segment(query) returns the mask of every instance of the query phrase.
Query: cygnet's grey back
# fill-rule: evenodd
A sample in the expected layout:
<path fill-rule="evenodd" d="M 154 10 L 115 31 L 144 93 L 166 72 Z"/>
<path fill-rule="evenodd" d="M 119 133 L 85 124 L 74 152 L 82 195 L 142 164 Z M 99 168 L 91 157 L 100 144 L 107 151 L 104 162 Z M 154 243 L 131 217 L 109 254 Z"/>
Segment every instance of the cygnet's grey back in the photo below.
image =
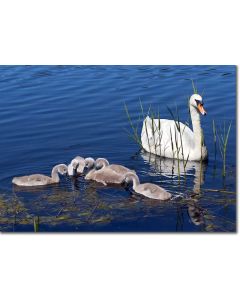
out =
<path fill-rule="evenodd" d="M 124 177 L 120 174 L 116 173 L 115 171 L 110 168 L 106 167 L 106 168 L 101 169 L 93 173 L 92 179 L 98 182 L 100 182 L 106 185 L 106 184 L 110 183 L 117 184 L 121 184 L 123 181 Z"/>
<path fill-rule="evenodd" d="M 124 166 L 117 164 L 109 164 L 108 160 L 104 158 L 98 158 L 96 161 L 96 168 L 109 168 L 111 169 L 120 175 L 125 176 L 128 172 L 132 172 L 135 173 L 135 171 L 133 170 L 131 170 Z M 124 181 L 124 178 L 123 179 Z"/>
<path fill-rule="evenodd" d="M 155 184 L 149 183 L 144 183 L 138 185 L 135 190 L 136 192 L 141 194 L 149 198 L 161 200 L 167 200 L 171 198 L 171 194 L 164 189 L 159 186 Z"/>
<path fill-rule="evenodd" d="M 59 182 L 59 179 L 58 172 L 63 175 L 67 173 L 67 166 L 64 164 L 60 164 L 55 166 L 54 166 L 52 170 L 51 176 L 52 177 L 41 174 L 34 174 L 26 176 L 16 177 L 13 178 L 12 183 L 21 186 L 38 186 L 51 184 Z"/>

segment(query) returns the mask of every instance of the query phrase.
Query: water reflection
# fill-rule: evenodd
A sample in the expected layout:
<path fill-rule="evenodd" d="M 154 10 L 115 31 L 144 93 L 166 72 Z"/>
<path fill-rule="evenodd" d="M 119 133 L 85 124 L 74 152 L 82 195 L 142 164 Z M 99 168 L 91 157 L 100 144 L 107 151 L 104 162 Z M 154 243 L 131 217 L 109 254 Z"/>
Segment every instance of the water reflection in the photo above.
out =
<path fill-rule="evenodd" d="M 204 183 L 204 179 L 207 167 L 207 162 L 189 161 L 185 164 L 183 161 L 179 161 L 171 159 L 160 157 L 150 153 L 143 151 L 141 155 L 144 161 L 151 165 L 151 171 L 164 177 L 168 179 L 175 179 L 180 177 L 181 179 L 180 183 L 186 179 L 187 181 L 187 185 L 189 184 L 192 191 L 191 195 L 187 200 L 188 214 L 193 224 L 198 225 L 204 224 L 204 211 L 199 204 L 199 196 L 201 191 L 201 187 Z M 175 185 L 172 180 L 172 192 L 174 192 Z"/>
<path fill-rule="evenodd" d="M 189 161 L 185 164 L 183 161 L 179 161 L 167 158 L 160 157 L 149 153 L 144 151 L 140 153 L 142 157 L 145 162 L 149 163 L 151 169 L 155 174 L 159 174 L 164 177 L 168 179 L 176 179 L 179 177 L 182 179 L 189 178 L 193 178 L 193 187 L 192 189 L 194 194 L 199 194 L 201 190 L 201 186 L 204 182 L 204 179 L 207 167 L 207 162 Z"/>

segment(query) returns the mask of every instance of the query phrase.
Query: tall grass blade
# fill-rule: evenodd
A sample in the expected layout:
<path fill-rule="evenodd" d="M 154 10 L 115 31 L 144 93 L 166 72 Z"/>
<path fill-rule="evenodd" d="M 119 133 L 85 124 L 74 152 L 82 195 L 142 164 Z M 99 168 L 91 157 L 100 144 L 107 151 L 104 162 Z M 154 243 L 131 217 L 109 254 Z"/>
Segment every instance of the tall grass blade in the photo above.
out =
<path fill-rule="evenodd" d="M 198 92 L 196 87 L 194 83 L 194 81 L 195 80 L 191 79 L 192 83 L 192 87 L 193 87 L 194 94 L 197 94 Z"/>
<path fill-rule="evenodd" d="M 142 146 L 141 139 L 139 137 L 137 127 L 138 129 L 137 125 L 136 128 L 134 125 L 131 117 L 127 106 L 125 102 L 124 105 L 124 107 L 128 120 L 129 123 L 133 133 L 132 134 L 132 138 L 136 141 L 138 145 L 142 148 Z"/>

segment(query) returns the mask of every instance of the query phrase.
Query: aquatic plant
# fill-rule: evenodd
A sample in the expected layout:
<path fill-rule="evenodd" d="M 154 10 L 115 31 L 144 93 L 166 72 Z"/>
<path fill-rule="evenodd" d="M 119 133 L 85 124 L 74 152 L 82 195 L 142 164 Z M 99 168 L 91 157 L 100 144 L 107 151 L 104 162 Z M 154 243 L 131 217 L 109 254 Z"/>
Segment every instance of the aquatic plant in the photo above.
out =
<path fill-rule="evenodd" d="M 38 217 L 34 217 L 33 220 L 34 232 L 39 232 L 39 215 Z"/>
<path fill-rule="evenodd" d="M 220 152 L 223 162 L 223 165 L 222 174 L 224 178 L 226 175 L 226 162 L 227 148 L 229 137 L 230 132 L 232 123 L 230 122 L 227 129 L 226 124 L 226 122 L 224 121 L 223 129 L 219 129 L 219 131 L 216 131 L 216 133 L 218 137 L 219 148 Z"/>
<path fill-rule="evenodd" d="M 142 145 L 141 140 L 138 133 L 138 125 L 139 121 L 135 126 L 129 112 L 128 108 L 126 103 L 124 103 L 124 107 L 128 120 L 129 123 L 132 130 L 132 133 L 128 131 L 127 132 L 130 138 L 132 138 L 142 149 Z"/>
<path fill-rule="evenodd" d="M 212 123 L 213 131 L 213 136 L 214 146 L 214 150 L 215 162 L 216 160 L 217 146 L 217 133 L 216 129 L 215 120 L 213 119 Z"/>
<path fill-rule="evenodd" d="M 175 123 L 175 139 L 177 159 L 178 170 L 178 174 L 179 184 L 180 182 L 180 160 L 182 161 L 184 172 L 184 177 L 186 181 L 186 168 L 189 158 L 189 154 L 185 159 L 184 152 L 183 141 L 182 136 L 187 125 L 186 123 L 182 130 L 181 132 L 181 130 L 179 114 L 178 108 L 176 105 L 176 114 L 174 114 L 172 110 L 168 107 L 167 108 L 171 115 L 171 116 Z M 171 144 L 173 155 L 173 160 L 175 157 L 175 155 L 173 142 L 171 128 L 170 131 Z M 180 141 L 180 146 L 179 144 L 177 136 L 177 132 L 179 133 Z M 181 150 L 182 159 L 180 159 L 179 153 L 180 153 Z"/>

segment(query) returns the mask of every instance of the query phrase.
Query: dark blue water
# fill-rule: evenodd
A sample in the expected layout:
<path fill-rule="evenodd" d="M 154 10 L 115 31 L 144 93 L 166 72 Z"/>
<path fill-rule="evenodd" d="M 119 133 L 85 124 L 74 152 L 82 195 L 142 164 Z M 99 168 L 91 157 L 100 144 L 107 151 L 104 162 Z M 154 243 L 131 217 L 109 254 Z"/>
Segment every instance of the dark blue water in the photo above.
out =
<path fill-rule="evenodd" d="M 0 184 L 0 230 L 5 231 L 31 231 L 35 230 L 46 231 L 181 231 L 236 231 L 236 66 L 0 66 L 0 153 L 1 161 Z M 189 121 L 187 99 L 193 92 L 191 80 L 194 80 L 200 94 L 202 93 L 208 115 L 201 120 L 210 160 L 202 166 L 198 163 L 188 163 L 186 177 L 182 174 L 179 182 L 176 172 L 176 165 L 172 175 L 173 162 L 155 157 L 139 151 L 138 145 L 128 137 L 126 130 L 131 130 L 124 109 L 124 102 L 126 103 L 134 123 L 137 124 L 140 113 L 140 98 L 146 111 L 150 105 L 155 112 L 159 109 L 162 118 L 172 119 L 167 107 L 173 108 L 178 107 L 181 122 Z M 98 157 L 105 157 L 112 163 L 119 163 L 136 170 L 142 182 L 153 182 L 169 190 L 176 196 L 173 201 L 165 203 L 140 198 L 121 187 L 103 187 L 93 182 L 85 182 L 82 176 L 72 181 L 69 177 L 62 177 L 59 185 L 31 190 L 13 189 L 11 182 L 12 177 L 35 173 L 50 174 L 52 167 L 59 163 L 69 163 L 76 155 Z M 222 125 L 232 123 L 227 149 L 227 169 L 226 176 L 222 177 L 222 160 L 219 148 L 215 159 L 212 124 L 213 119 L 217 123 L 219 133 L 224 131 Z"/>

